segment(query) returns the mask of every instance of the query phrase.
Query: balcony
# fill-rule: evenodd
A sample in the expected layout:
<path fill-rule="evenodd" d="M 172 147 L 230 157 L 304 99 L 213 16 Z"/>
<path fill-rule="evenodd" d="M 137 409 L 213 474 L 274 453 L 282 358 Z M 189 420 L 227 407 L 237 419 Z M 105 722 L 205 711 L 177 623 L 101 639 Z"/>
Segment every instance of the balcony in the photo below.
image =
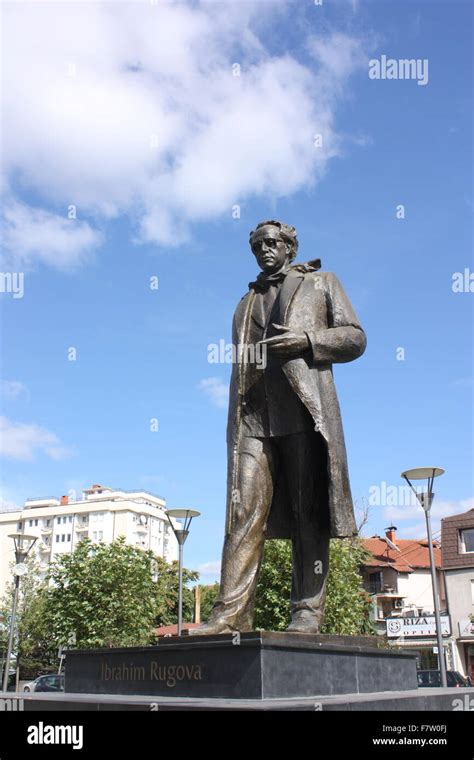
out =
<path fill-rule="evenodd" d="M 376 594 L 380 594 L 382 590 L 382 583 L 379 579 L 374 581 L 367 581 L 364 583 L 364 587 L 367 592 L 372 595 Z"/>
<path fill-rule="evenodd" d="M 52 528 L 51 526 L 47 527 L 46 526 L 41 528 L 41 533 L 46 535 L 51 534 L 52 530 Z"/>
<path fill-rule="evenodd" d="M 76 524 L 75 529 L 77 532 L 82 531 L 88 531 L 89 529 L 89 523 L 88 521 L 86 522 L 80 522 Z"/>

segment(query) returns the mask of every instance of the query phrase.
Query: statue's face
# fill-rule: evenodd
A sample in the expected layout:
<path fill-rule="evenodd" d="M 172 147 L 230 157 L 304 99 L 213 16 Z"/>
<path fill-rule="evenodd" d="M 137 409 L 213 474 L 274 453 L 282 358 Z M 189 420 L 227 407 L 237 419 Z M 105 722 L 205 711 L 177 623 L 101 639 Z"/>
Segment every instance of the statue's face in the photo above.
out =
<path fill-rule="evenodd" d="M 271 225 L 267 225 L 258 229 L 251 239 L 251 246 L 252 250 L 262 271 L 268 274 L 275 272 L 282 268 L 285 263 L 289 258 L 290 246 L 281 239 L 279 227 Z"/>

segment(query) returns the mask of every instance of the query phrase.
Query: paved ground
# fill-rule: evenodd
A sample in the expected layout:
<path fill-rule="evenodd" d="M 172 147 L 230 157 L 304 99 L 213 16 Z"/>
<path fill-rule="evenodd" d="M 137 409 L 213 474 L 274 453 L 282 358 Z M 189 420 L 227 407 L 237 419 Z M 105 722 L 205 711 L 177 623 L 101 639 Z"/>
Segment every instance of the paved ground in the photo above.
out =
<path fill-rule="evenodd" d="M 306 698 L 254 700 L 177 698 L 170 697 L 90 694 L 46 693 L 8 693 L 8 699 L 22 699 L 24 711 L 49 710 L 47 711 L 108 711 L 112 710 L 129 711 L 153 711 L 174 710 L 194 711 L 203 710 L 234 711 L 238 710 L 251 711 L 393 711 L 474 710 L 474 688 L 448 689 L 425 688 L 411 691 L 345 695 Z"/>

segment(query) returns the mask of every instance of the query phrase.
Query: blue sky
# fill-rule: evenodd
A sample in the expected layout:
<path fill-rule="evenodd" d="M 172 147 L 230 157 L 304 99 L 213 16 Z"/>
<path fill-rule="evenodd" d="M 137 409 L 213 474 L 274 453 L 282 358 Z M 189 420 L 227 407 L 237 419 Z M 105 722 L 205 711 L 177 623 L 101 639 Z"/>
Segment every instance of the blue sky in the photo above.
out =
<path fill-rule="evenodd" d="M 97 482 L 127 489 L 142 487 L 164 496 L 169 507 L 191 507 L 202 511 L 186 546 L 186 565 L 204 569 L 203 581 L 214 580 L 223 537 L 226 469 L 226 390 L 231 366 L 208 363 L 208 344 L 229 340 L 233 309 L 258 271 L 248 246 L 248 233 L 261 219 L 276 218 L 297 226 L 300 262 L 320 256 L 325 270 L 337 272 L 368 335 L 368 350 L 359 361 L 334 368 L 343 415 L 353 494 L 358 506 L 371 499 L 368 536 L 394 522 L 403 537 L 424 537 L 424 519 L 418 508 L 374 496 L 382 485 L 399 488 L 401 470 L 426 464 L 444 467 L 447 473 L 436 484 L 435 519 L 474 507 L 472 390 L 473 348 L 472 292 L 453 292 L 453 274 L 472 270 L 472 5 L 467 2 L 325 2 L 318 7 L 313 2 L 243 3 L 6 4 L 4 8 L 3 197 L 2 272 L 24 273 L 24 296 L 1 292 L 3 377 L 1 495 L 6 508 L 37 495 L 59 495 Z M 368 78 L 369 61 L 381 58 L 428 60 L 428 82 Z M 313 145 L 316 133 L 323 135 L 323 148 Z M 150 289 L 150 277 L 159 277 L 158 290 Z M 76 219 L 67 218 L 70 205 L 76 205 Z M 150 420 L 157 418 L 159 431 L 150 431 Z M 76 361 L 67 360 L 70 347 L 76 349 Z M 406 218 L 395 215 L 402 203 Z"/>

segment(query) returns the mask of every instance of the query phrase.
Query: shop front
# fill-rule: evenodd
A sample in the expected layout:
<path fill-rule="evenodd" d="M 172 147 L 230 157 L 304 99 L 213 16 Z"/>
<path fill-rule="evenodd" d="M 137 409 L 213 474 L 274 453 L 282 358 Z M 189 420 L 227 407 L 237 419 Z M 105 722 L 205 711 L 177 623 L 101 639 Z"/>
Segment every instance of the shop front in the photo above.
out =
<path fill-rule="evenodd" d="M 422 617 L 405 617 L 387 618 L 386 623 L 386 633 L 391 645 L 402 648 L 407 648 L 417 653 L 417 665 L 419 669 L 439 669 L 438 656 L 438 644 L 436 636 L 436 622 L 434 616 L 424 616 Z M 450 619 L 448 615 L 441 615 L 441 628 L 446 665 L 447 669 L 454 669 L 454 640 L 451 635 Z"/>
<path fill-rule="evenodd" d="M 474 620 L 470 618 L 467 618 L 459 621 L 459 637 L 457 641 L 458 652 L 463 666 L 465 675 L 469 676 L 474 685 Z"/>

